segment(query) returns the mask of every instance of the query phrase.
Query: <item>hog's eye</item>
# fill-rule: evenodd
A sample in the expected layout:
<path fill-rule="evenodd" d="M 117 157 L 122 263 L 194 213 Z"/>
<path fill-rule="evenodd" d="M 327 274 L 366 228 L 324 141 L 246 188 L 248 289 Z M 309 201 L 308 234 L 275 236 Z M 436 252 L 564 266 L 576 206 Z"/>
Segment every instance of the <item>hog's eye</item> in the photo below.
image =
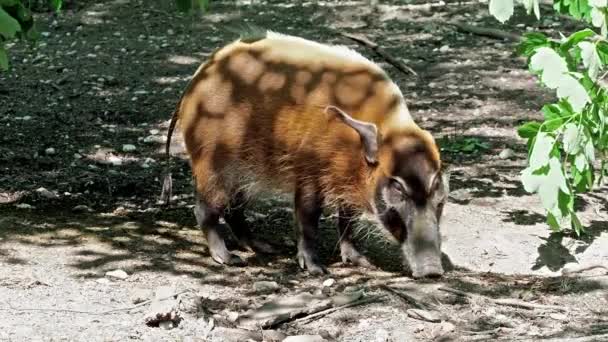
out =
<path fill-rule="evenodd" d="M 398 194 L 403 198 L 407 196 L 408 194 L 407 190 L 404 184 L 400 180 L 395 178 L 391 178 L 390 181 L 389 186 L 393 192 L 397 193 Z"/>

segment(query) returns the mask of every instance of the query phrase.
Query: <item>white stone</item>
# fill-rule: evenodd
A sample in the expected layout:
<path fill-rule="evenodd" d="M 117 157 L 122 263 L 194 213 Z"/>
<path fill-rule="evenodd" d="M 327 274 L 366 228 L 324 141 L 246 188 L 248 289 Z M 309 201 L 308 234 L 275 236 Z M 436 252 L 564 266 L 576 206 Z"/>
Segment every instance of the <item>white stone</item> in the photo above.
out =
<path fill-rule="evenodd" d="M 21 209 L 34 209 L 34 206 L 31 205 L 26 203 L 21 203 L 16 205 L 16 208 Z"/>
<path fill-rule="evenodd" d="M 123 280 L 127 279 L 129 276 L 126 272 L 120 269 L 117 269 L 117 270 L 106 272 L 106 277 L 108 277 Z"/>
<path fill-rule="evenodd" d="M 122 159 L 116 156 L 111 156 L 107 159 L 109 163 L 115 166 L 119 166 L 122 165 Z"/>
<path fill-rule="evenodd" d="M 43 187 L 41 187 L 37 189 L 35 191 L 43 197 L 49 199 L 54 199 L 58 197 L 56 194 L 50 191 Z"/>
<path fill-rule="evenodd" d="M 440 50 L 438 51 L 442 52 L 446 52 L 450 50 L 450 49 L 449 45 L 444 45 L 438 49 Z"/>
<path fill-rule="evenodd" d="M 136 146 L 131 144 L 124 144 L 122 147 L 122 151 L 125 152 L 131 152 L 136 150 Z"/>
<path fill-rule="evenodd" d="M 45 154 L 49 155 L 53 155 L 57 152 L 56 151 L 54 148 L 50 147 L 45 150 Z"/>
<path fill-rule="evenodd" d="M 508 148 L 506 148 L 500 152 L 499 157 L 501 159 L 508 159 L 512 158 L 515 154 L 514 151 Z"/>
<path fill-rule="evenodd" d="M 260 292 L 271 292 L 275 291 L 279 289 L 279 286 L 277 282 L 273 281 L 256 281 L 253 286 L 255 291 Z"/>
<path fill-rule="evenodd" d="M 328 278 L 330 279 L 326 279 L 323 283 L 323 286 L 326 287 L 330 287 L 334 285 L 335 284 L 335 280 L 332 278 Z"/>

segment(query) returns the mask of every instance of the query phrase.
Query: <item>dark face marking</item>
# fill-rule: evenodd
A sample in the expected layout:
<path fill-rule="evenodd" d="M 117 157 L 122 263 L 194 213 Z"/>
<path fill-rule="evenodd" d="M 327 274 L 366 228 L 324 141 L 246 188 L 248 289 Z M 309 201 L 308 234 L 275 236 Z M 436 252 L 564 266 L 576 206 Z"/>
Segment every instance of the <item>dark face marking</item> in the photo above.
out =
<path fill-rule="evenodd" d="M 448 176 L 440 171 L 423 144 L 413 144 L 404 149 L 395 151 L 395 165 L 390 175 L 378 183 L 378 201 L 381 205 L 380 218 L 384 226 L 402 245 L 403 254 L 410 266 L 414 277 L 439 276 L 444 273 L 441 263 L 441 240 L 439 223 L 448 192 Z"/>

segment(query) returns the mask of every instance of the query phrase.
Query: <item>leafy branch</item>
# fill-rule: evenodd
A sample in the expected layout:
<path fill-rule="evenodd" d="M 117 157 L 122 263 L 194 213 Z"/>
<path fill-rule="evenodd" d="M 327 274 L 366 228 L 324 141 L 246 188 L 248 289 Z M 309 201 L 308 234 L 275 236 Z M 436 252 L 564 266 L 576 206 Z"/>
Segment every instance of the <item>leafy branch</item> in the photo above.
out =
<path fill-rule="evenodd" d="M 526 191 L 538 194 L 547 213 L 547 222 L 552 229 L 560 230 L 567 221 L 577 234 L 582 233 L 584 229 L 574 209 L 575 194 L 590 191 L 601 182 L 608 172 L 606 154 L 608 147 L 607 121 L 608 103 L 608 92 L 602 80 L 606 74 L 599 76 L 608 64 L 607 17 L 608 0 L 554 0 L 554 10 L 591 24 L 600 33 L 588 28 L 559 39 L 551 39 L 538 32 L 528 33 L 517 49 L 519 53 L 528 58 L 529 69 L 539 77 L 541 84 L 556 91 L 559 102 L 544 105 L 542 109 L 544 122 L 527 122 L 518 128 L 518 135 L 528 140 L 528 167 L 522 171 L 521 180 Z M 490 0 L 490 13 L 503 23 L 513 15 L 514 0 Z M 539 0 L 518 0 L 528 11 L 540 19 Z"/>

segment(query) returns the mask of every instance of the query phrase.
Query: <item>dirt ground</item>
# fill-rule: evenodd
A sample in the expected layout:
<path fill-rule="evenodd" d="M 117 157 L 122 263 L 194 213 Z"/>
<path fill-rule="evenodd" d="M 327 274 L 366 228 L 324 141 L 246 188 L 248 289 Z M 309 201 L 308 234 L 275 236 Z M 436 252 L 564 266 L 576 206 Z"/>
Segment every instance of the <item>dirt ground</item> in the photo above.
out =
<path fill-rule="evenodd" d="M 286 335 L 319 334 L 331 341 L 432 341 L 505 340 L 608 341 L 608 274 L 602 268 L 566 277 L 560 273 L 567 264 L 589 265 L 608 262 L 608 204 L 606 187 L 577 201 L 588 233 L 581 238 L 548 230 L 538 198 L 525 193 L 517 175 L 525 167 L 526 147 L 514 128 L 523 121 L 540 117 L 538 110 L 553 94 L 540 88 L 510 42 L 463 33 L 446 22 L 455 21 L 495 28 L 501 26 L 487 15 L 486 4 L 450 1 L 421 6 L 425 1 L 382 1 L 374 8 L 361 1 L 294 2 L 284 1 L 213 1 L 208 14 L 190 17 L 176 13 L 170 1 L 70 1 L 59 16 L 39 12 L 40 42 L 34 48 L 21 43 L 11 46 L 12 71 L 0 75 L 0 341 L 126 341 L 245 341 L 248 337 L 238 336 L 230 318 L 279 296 L 291 296 L 304 292 L 337 294 L 356 287 L 368 295 L 386 295 L 375 302 L 334 312 L 310 322 L 294 321 L 273 327 Z M 323 217 L 320 253 L 332 274 L 319 278 L 300 272 L 294 260 L 295 248 L 289 200 L 262 199 L 248 211 L 257 235 L 284 247 L 280 255 L 272 257 L 237 251 L 250 265 L 246 267 L 222 267 L 212 261 L 192 213 L 192 192 L 187 161 L 181 160 L 174 175 L 176 199 L 168 209 L 156 205 L 164 163 L 161 152 L 169 116 L 190 76 L 213 50 L 238 37 L 233 31 L 248 24 L 324 42 L 349 45 L 382 65 L 403 90 L 415 120 L 434 134 L 442 146 L 444 160 L 453 168 L 450 199 L 443 218 L 444 252 L 453 266 L 442 280 L 414 282 L 403 269 L 397 248 L 376 234 L 361 234 L 359 243 L 378 267 L 374 271 L 339 264 L 333 215 Z M 171 330 L 145 325 L 145 304 L 130 310 L 106 311 L 133 306 L 133 295 L 168 284 L 180 291 L 182 320 Z M 337 32 L 363 33 L 413 68 L 421 78 L 401 73 L 368 50 L 341 36 Z M 569 34 L 575 28 L 571 22 L 548 15 L 538 23 L 520 11 L 502 30 L 520 34 L 534 26 L 558 36 L 557 29 Z M 441 322 L 432 323 L 407 316 L 414 304 L 385 289 L 389 285 L 439 313 Z M 256 290 L 254 283 L 263 280 L 276 281 L 280 288 L 270 294 Z M 531 309 L 503 305 L 506 299 L 546 305 Z M 105 272 L 122 268 L 129 276 L 123 280 L 106 278 Z M 454 288 L 473 295 L 470 300 L 438 288 Z M 506 148 L 515 151 L 511 159 L 498 157 Z M 336 283 L 324 291 L 322 283 L 331 277 Z M 475 141 L 472 152 L 460 147 Z M 124 144 L 133 145 L 136 149 L 123 152 Z M 173 152 L 181 151 L 177 140 Z"/>

